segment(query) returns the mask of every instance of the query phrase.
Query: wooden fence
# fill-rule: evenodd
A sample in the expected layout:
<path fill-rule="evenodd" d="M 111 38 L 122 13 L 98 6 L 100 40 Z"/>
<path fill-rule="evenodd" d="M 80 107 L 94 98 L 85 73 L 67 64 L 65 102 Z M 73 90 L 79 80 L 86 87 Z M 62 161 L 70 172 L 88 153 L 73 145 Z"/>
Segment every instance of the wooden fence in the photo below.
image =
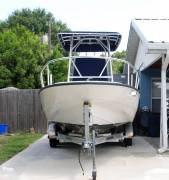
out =
<path fill-rule="evenodd" d="M 8 88 L 4 89 L 0 89 L 0 123 L 4 123 L 9 125 L 9 131 L 12 132 L 17 132 L 21 131 L 26 132 L 30 131 L 31 127 L 35 129 L 35 132 L 39 132 L 44 133 L 46 132 L 47 124 L 47 122 L 44 115 L 42 111 L 39 95 L 39 90 L 37 89 L 23 89 Z"/>

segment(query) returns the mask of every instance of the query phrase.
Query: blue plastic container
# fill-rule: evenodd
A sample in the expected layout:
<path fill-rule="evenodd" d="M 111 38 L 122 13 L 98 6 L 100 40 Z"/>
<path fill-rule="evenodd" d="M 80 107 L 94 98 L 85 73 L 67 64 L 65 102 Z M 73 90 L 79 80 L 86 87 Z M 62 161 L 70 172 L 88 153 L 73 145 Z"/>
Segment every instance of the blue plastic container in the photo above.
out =
<path fill-rule="evenodd" d="M 0 135 L 3 135 L 8 133 L 8 125 L 6 124 L 0 124 Z"/>

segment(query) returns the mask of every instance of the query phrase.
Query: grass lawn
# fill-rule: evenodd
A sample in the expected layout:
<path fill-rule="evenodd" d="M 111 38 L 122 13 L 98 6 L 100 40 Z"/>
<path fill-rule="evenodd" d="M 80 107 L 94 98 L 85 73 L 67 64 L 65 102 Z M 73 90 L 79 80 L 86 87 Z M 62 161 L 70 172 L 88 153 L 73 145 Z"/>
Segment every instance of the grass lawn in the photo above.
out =
<path fill-rule="evenodd" d="M 10 136 L 0 136 L 0 164 L 1 164 L 12 157 L 13 156 L 27 147 L 32 143 L 41 137 L 42 137 L 42 134 L 37 134 L 39 133 L 34 134 L 26 133 L 20 133 L 22 134 L 17 134 Z"/>

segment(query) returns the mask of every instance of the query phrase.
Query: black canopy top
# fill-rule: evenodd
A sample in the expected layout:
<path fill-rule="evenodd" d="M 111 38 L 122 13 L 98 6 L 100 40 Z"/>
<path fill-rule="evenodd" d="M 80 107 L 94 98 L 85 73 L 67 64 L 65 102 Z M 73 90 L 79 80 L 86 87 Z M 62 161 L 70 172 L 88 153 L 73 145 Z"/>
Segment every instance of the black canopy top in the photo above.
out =
<path fill-rule="evenodd" d="M 72 44 L 74 47 L 73 52 L 103 52 L 104 50 L 105 49 L 101 46 L 104 46 L 106 51 L 108 51 L 108 40 L 110 43 L 110 51 L 115 51 L 119 45 L 121 40 L 121 34 L 120 34 L 117 32 L 62 32 L 57 34 L 59 41 L 66 52 L 69 52 L 70 50 L 70 46 L 72 41 L 73 42 Z"/>

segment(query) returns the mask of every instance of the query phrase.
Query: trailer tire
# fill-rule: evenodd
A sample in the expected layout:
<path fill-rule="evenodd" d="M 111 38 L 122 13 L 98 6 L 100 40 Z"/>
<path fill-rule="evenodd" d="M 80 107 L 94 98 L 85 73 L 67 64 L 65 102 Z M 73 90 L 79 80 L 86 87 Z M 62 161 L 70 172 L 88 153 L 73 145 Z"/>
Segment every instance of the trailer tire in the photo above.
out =
<path fill-rule="evenodd" d="M 59 143 L 60 142 L 56 139 L 49 139 L 49 144 L 51 148 L 56 148 Z"/>
<path fill-rule="evenodd" d="M 130 146 L 132 146 L 132 138 L 125 138 L 123 142 L 125 146 L 125 147 Z"/>

